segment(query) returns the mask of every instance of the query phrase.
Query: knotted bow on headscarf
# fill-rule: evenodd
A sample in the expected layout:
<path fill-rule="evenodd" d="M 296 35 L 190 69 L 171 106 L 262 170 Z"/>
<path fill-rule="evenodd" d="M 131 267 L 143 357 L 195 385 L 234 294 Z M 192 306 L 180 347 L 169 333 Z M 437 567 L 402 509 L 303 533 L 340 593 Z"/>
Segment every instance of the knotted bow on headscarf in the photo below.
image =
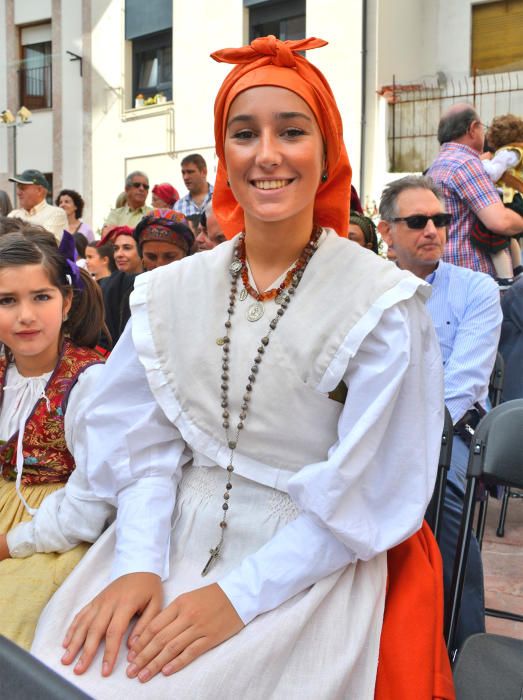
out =
<path fill-rule="evenodd" d="M 314 38 L 283 42 L 272 36 L 255 39 L 249 46 L 235 49 L 224 49 L 211 55 L 215 61 L 237 64 L 226 77 L 217 95 L 214 108 L 216 149 L 219 161 L 213 199 L 213 209 L 226 235 L 230 238 L 244 228 L 243 211 L 227 184 L 227 175 L 224 154 L 224 145 L 227 117 L 231 104 L 238 94 L 252 87 L 273 86 L 287 89 L 295 93 L 305 101 L 314 114 L 322 134 L 325 146 L 327 181 L 319 184 L 316 195 L 314 211 L 314 223 L 333 228 L 342 236 L 347 236 L 351 177 L 351 169 L 343 140 L 342 122 L 335 100 L 329 85 L 321 72 L 297 52 L 321 47 L 327 44 L 325 40 Z"/>

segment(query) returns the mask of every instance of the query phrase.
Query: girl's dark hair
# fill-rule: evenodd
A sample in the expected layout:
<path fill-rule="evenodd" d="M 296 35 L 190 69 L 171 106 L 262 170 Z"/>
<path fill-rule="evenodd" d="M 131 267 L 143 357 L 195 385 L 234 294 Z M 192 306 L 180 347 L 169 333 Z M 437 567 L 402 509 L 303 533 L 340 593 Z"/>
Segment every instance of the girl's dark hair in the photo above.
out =
<path fill-rule="evenodd" d="M 72 294 L 72 305 L 67 319 L 62 326 L 62 333 L 78 345 L 94 348 L 98 343 L 101 331 L 108 334 L 104 319 L 104 307 L 102 293 L 100 287 L 85 270 L 80 269 L 82 289 L 73 288 L 70 283 L 70 270 L 64 257 L 59 251 L 56 240 L 52 234 L 38 228 L 25 227 L 21 231 L 6 234 L 0 237 L 0 270 L 18 266 L 41 264 L 46 272 L 52 285 L 58 288 L 65 299 Z"/>
<path fill-rule="evenodd" d="M 73 234 L 76 250 L 80 258 L 85 258 L 85 250 L 88 244 L 88 240 L 86 236 L 81 233 L 77 232 Z"/>
<path fill-rule="evenodd" d="M 111 273 L 116 271 L 117 268 L 114 259 L 114 247 L 111 242 L 105 243 L 101 245 L 98 243 L 92 242 L 88 242 L 86 247 L 90 247 L 94 249 L 100 257 L 107 257 L 109 260 L 109 268 Z"/>
<path fill-rule="evenodd" d="M 73 201 L 76 208 L 76 217 L 81 220 L 85 203 L 81 195 L 77 192 L 73 190 L 69 189 L 62 189 L 59 193 L 55 201 L 56 206 L 59 206 L 60 198 L 65 195 L 69 196 Z"/>

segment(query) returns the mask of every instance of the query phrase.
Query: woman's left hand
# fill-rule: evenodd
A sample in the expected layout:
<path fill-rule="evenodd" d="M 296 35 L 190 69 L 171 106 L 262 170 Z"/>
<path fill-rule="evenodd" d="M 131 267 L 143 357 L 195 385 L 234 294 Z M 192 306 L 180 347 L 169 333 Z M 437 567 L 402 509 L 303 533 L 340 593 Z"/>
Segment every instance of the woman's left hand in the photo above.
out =
<path fill-rule="evenodd" d="M 145 682 L 161 671 L 166 676 L 173 674 L 186 666 L 200 655 L 231 637 L 243 628 L 244 624 L 227 597 L 218 584 L 212 584 L 202 588 L 180 595 L 150 622 L 138 636 L 130 635 L 128 660 L 131 662 L 127 670 L 127 675 L 132 678 L 137 676 L 140 681 Z"/>

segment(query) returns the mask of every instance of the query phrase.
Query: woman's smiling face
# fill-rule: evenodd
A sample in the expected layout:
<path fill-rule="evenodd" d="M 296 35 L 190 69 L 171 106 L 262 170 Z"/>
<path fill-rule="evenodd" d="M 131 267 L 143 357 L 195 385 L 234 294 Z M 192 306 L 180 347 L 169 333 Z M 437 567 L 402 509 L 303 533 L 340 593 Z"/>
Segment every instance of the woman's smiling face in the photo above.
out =
<path fill-rule="evenodd" d="M 324 150 L 322 136 L 313 113 L 304 100 L 287 89 L 269 86 L 250 88 L 239 94 L 232 103 L 228 114 L 225 138 L 225 158 L 229 182 L 234 195 L 245 212 L 246 223 L 250 219 L 268 222 L 285 221 L 309 211 L 311 218 L 316 194 L 324 167 Z"/>

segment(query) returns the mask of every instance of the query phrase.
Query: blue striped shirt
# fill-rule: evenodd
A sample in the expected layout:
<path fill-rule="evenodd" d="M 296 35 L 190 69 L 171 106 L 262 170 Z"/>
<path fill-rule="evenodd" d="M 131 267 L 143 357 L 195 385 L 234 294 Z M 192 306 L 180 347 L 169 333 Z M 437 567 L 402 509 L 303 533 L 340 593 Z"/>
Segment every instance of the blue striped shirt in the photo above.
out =
<path fill-rule="evenodd" d="M 190 193 L 187 194 L 176 202 L 173 207 L 175 211 L 181 212 L 184 216 L 201 215 L 205 209 L 206 205 L 212 200 L 213 186 L 214 185 L 208 184 L 208 192 L 200 207 L 195 201 L 194 201 Z"/>
<path fill-rule="evenodd" d="M 498 285 L 486 274 L 441 261 L 436 270 L 425 280 L 432 285 L 432 293 L 426 305 L 434 325 L 440 345 L 444 368 L 445 402 L 455 424 L 477 401 L 486 408 L 489 381 L 497 352 L 502 318 Z"/>

